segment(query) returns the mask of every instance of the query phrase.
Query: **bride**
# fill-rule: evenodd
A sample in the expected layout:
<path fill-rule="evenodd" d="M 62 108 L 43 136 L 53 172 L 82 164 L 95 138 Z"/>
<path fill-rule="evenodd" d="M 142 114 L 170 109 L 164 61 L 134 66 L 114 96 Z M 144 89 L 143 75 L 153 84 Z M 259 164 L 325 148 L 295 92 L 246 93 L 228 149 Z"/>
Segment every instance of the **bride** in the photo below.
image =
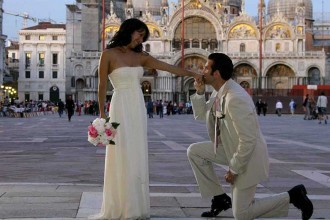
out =
<path fill-rule="evenodd" d="M 163 62 L 156 59 L 144 52 L 142 44 L 148 39 L 150 33 L 146 24 L 137 19 L 133 18 L 124 21 L 102 54 L 99 63 L 99 77 L 98 98 L 100 113 L 100 117 L 105 118 L 104 106 L 106 94 L 107 83 L 108 77 L 114 87 L 114 91 L 111 102 L 110 115 L 110 120 L 116 122 L 120 123 L 115 140 L 116 145 L 107 145 L 106 151 L 104 177 L 103 200 L 100 213 L 89 218 L 93 219 L 146 219 L 150 217 L 149 184 L 148 159 L 147 125 L 145 103 L 140 84 L 140 80 L 143 76 L 144 71 L 143 67 L 157 69 L 170 72 L 179 76 L 189 76 L 194 77 L 200 80 L 201 76 L 197 74 Z"/>

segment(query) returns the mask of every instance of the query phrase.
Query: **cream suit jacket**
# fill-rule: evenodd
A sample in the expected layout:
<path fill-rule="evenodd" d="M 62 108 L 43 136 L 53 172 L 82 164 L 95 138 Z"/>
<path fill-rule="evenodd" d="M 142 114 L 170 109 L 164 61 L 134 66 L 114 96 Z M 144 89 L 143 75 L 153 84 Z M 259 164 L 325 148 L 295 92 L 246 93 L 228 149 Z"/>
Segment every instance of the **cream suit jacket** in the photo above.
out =
<path fill-rule="evenodd" d="M 219 92 L 214 91 L 207 103 L 204 95 L 193 94 L 191 97 L 195 120 L 206 120 L 209 136 L 212 142 L 214 142 L 214 117 L 211 111 L 215 97 L 218 96 L 220 101 L 220 110 L 226 116 L 220 120 L 220 142 L 218 147 L 224 149 L 219 149 L 217 153 L 224 153 L 227 159 L 229 168 L 238 175 L 234 184 L 237 188 L 242 189 L 250 187 L 257 184 L 268 177 L 269 169 L 269 163 L 267 146 L 260 129 L 254 104 L 250 96 L 241 86 L 231 79 L 222 86 Z"/>

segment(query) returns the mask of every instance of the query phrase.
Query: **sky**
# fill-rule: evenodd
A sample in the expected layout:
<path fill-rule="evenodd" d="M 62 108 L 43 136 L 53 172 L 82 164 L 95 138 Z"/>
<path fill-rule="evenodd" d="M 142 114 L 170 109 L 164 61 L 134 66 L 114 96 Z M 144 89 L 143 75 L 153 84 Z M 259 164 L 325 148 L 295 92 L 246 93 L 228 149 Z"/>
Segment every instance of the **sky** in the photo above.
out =
<path fill-rule="evenodd" d="M 19 14 L 28 13 L 29 16 L 39 19 L 51 19 L 59 23 L 65 23 L 66 15 L 66 4 L 74 4 L 76 0 L 4 0 L 3 8 L 4 12 L 8 12 L 14 14 Z M 7 35 L 7 39 L 16 40 L 18 39 L 18 31 L 23 28 L 23 18 L 16 16 L 3 13 L 3 34 Z M 322 12 L 322 1 L 323 3 L 324 12 L 329 12 L 330 8 L 330 0 L 312 0 L 313 4 L 313 12 Z M 259 0 L 245 0 L 246 9 L 247 13 L 252 16 L 257 16 L 257 7 Z M 27 27 L 36 25 L 37 24 L 30 20 L 28 20 Z M 176 2 L 179 0 L 168 0 L 170 4 L 171 1 Z M 266 6 L 269 0 L 265 0 Z"/>

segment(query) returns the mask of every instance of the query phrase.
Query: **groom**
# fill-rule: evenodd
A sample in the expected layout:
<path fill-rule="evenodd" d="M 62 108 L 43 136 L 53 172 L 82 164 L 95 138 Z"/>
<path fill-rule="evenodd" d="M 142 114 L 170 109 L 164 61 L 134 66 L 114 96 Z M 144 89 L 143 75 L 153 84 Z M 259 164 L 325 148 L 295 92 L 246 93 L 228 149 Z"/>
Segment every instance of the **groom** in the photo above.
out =
<path fill-rule="evenodd" d="M 233 75 L 233 64 L 231 60 L 227 55 L 219 53 L 214 53 L 209 55 L 208 60 L 203 70 L 204 82 L 200 81 L 195 81 L 196 94 L 191 96 L 192 105 L 195 119 L 206 120 L 210 141 L 195 143 L 190 146 L 187 153 L 188 157 L 196 178 L 202 197 L 213 197 L 210 211 L 202 213 L 202 217 L 215 217 L 222 211 L 232 208 L 235 219 L 254 219 L 260 217 L 282 217 L 288 214 L 289 203 L 294 203 L 292 204 L 302 211 L 302 219 L 308 219 L 312 216 L 313 210 L 313 205 L 307 196 L 306 188 L 302 185 L 296 186 L 287 192 L 285 192 L 268 197 L 259 199 L 254 198 L 257 186 L 263 180 L 267 179 L 269 171 L 269 161 L 267 147 L 266 143 L 260 130 L 255 110 L 255 106 L 251 98 L 241 86 L 232 80 Z M 213 163 L 224 165 L 229 167 L 224 178 L 226 182 L 231 184 L 232 200 L 224 191 L 217 177 L 213 167 Z M 208 102 L 205 99 L 205 84 L 211 85 L 214 89 Z"/>

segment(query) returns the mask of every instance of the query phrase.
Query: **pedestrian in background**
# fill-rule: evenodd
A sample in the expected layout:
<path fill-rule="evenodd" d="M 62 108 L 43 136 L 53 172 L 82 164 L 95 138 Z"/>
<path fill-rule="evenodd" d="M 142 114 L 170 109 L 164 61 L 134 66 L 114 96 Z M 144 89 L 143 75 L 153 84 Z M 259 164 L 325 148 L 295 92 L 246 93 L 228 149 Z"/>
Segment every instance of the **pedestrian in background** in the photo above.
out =
<path fill-rule="evenodd" d="M 296 104 L 294 100 L 292 98 L 289 104 L 290 111 L 292 115 L 294 115 L 296 107 Z"/>
<path fill-rule="evenodd" d="M 58 106 L 58 113 L 60 117 L 62 116 L 64 109 L 65 106 L 61 99 L 59 99 Z"/>
<path fill-rule="evenodd" d="M 262 99 L 258 99 L 258 100 L 255 105 L 256 106 L 257 114 L 260 116 L 263 105 L 262 101 L 260 100 Z"/>
<path fill-rule="evenodd" d="M 66 106 L 68 117 L 68 121 L 70 122 L 71 120 L 72 115 L 73 117 L 75 105 L 73 99 L 72 101 L 72 96 L 68 96 L 68 99 L 66 101 Z"/>
<path fill-rule="evenodd" d="M 318 98 L 317 103 L 318 114 L 319 124 L 323 123 L 322 122 L 323 119 L 326 125 L 327 123 L 327 117 L 326 113 L 328 101 L 326 95 L 325 97 L 325 92 L 324 94 L 323 90 Z"/>
<path fill-rule="evenodd" d="M 268 105 L 266 101 L 263 101 L 262 106 L 263 114 L 265 117 L 267 112 L 268 106 Z"/>
<path fill-rule="evenodd" d="M 304 118 L 304 120 L 311 120 L 310 111 L 311 105 L 311 101 L 309 97 L 309 94 L 306 94 L 303 104 L 303 109 L 305 113 Z"/>
<path fill-rule="evenodd" d="M 277 100 L 276 105 L 276 114 L 280 117 L 282 112 L 283 106 L 282 102 L 279 100 Z"/>

